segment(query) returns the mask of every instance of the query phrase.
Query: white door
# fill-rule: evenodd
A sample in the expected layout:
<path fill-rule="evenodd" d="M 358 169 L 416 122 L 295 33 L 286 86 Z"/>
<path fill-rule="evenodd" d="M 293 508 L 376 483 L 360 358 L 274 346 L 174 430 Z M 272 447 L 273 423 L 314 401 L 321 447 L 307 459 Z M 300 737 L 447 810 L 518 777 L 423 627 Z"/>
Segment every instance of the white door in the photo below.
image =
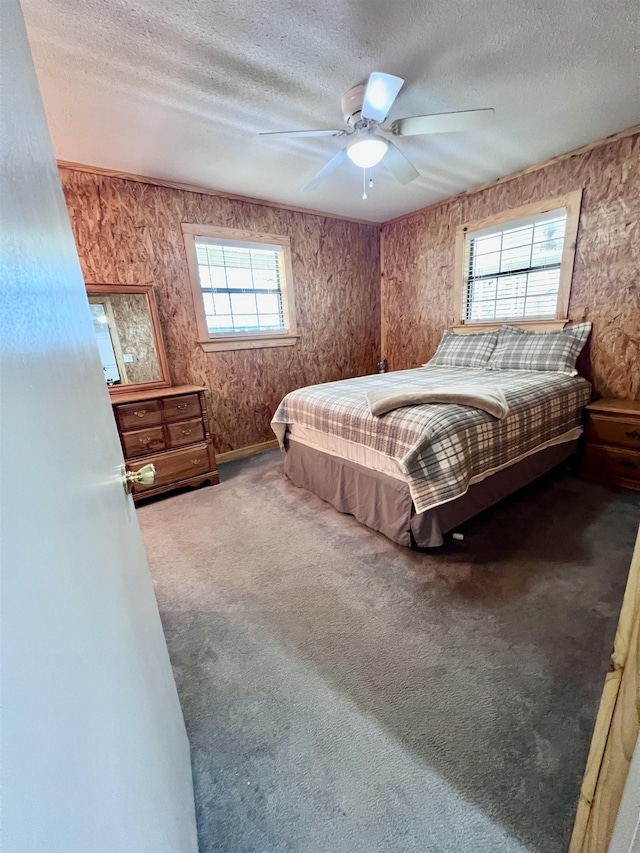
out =
<path fill-rule="evenodd" d="M 2 554 L 2 764 L 2 853 L 193 853 L 197 848 L 188 743 L 133 504 L 123 490 L 120 477 L 122 459 L 78 261 L 18 2 L 6 0 L 1 4 L 2 64 L 0 206 L 2 223 L 0 344 L 1 366 L 0 434 Z"/>

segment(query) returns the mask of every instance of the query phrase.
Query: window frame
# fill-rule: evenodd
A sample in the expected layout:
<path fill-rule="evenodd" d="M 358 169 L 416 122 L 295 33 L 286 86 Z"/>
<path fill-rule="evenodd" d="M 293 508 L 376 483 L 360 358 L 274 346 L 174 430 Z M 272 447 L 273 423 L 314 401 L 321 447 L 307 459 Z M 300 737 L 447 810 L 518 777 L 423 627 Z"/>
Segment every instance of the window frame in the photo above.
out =
<path fill-rule="evenodd" d="M 283 235 L 277 235 L 232 228 L 186 223 L 182 223 L 182 230 L 186 253 L 198 332 L 198 342 L 202 349 L 207 352 L 262 348 L 294 345 L 298 339 L 291 256 L 290 237 Z M 283 316 L 286 326 L 286 330 L 278 331 L 221 333 L 212 335 L 208 328 L 200 279 L 195 240 L 199 237 L 250 243 L 262 243 L 279 246 L 282 251 L 282 279 L 280 283 Z"/>
<path fill-rule="evenodd" d="M 453 327 L 458 333 L 478 331 L 490 331 L 506 324 L 536 331 L 549 331 L 562 328 L 568 321 L 568 313 L 582 196 L 582 188 L 562 195 L 507 210 L 482 219 L 465 222 L 456 228 L 455 259 L 455 278 L 454 301 L 455 323 Z M 558 210 L 563 208 L 566 212 L 564 240 L 560 268 L 560 276 L 555 314 L 554 318 L 525 320 L 521 318 L 506 318 L 488 321 L 471 321 L 463 318 L 464 293 L 467 285 L 469 244 L 466 238 L 467 234 L 489 228 L 515 224 L 521 219 Z"/>

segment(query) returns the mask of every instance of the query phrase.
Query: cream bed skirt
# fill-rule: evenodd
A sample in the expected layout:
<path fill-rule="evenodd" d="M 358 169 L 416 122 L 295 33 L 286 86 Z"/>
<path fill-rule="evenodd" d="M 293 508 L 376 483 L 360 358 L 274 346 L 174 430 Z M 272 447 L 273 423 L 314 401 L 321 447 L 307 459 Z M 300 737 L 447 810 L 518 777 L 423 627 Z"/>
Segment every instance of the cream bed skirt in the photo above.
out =
<path fill-rule="evenodd" d="M 416 513 L 407 482 L 400 476 L 393 476 L 301 442 L 288 433 L 285 439 L 284 470 L 289 479 L 296 485 L 314 493 L 341 512 L 351 514 L 362 523 L 403 546 L 436 547 L 443 544 L 443 534 L 454 529 L 465 521 L 531 482 L 575 453 L 578 443 L 578 437 L 550 443 L 493 473 L 485 473 L 481 481 L 470 485 L 464 495 L 420 513 Z"/>

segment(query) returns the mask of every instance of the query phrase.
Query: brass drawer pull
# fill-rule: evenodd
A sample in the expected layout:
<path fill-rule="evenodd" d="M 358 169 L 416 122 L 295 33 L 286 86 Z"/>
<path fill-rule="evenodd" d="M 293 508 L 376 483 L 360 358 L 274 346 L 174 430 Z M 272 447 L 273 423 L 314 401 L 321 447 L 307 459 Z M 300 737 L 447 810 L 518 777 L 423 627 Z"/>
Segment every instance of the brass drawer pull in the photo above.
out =
<path fill-rule="evenodd" d="M 141 410 L 134 411 L 134 415 L 140 418 L 144 417 L 148 411 L 143 409 Z"/>
<path fill-rule="evenodd" d="M 636 440 L 640 440 L 640 431 L 636 430 L 631 430 L 633 431 L 629 431 L 625 432 L 625 436 Z"/>
<path fill-rule="evenodd" d="M 177 409 L 183 411 L 181 410 L 186 410 L 188 407 L 188 403 L 184 403 L 180 404 L 177 404 Z"/>
<path fill-rule="evenodd" d="M 193 430 L 191 429 L 182 429 L 181 431 L 184 436 L 191 434 Z"/>
<path fill-rule="evenodd" d="M 150 443 L 152 439 L 149 437 L 142 437 L 144 438 L 139 438 L 139 443 L 146 445 Z"/>
<path fill-rule="evenodd" d="M 199 464 L 201 461 L 198 457 L 197 459 L 193 459 L 191 460 L 191 464 L 194 466 Z"/>

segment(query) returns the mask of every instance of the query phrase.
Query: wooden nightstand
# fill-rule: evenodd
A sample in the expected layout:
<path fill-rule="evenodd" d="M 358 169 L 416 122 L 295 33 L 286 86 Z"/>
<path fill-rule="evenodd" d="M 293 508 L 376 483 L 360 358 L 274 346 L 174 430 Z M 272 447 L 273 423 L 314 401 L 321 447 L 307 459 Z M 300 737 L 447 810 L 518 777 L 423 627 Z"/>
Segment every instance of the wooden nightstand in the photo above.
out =
<path fill-rule="evenodd" d="M 602 399 L 588 405 L 586 409 L 588 421 L 586 425 L 584 455 L 580 474 L 584 479 L 594 482 L 617 485 L 640 491 L 640 402 L 617 399 Z"/>

